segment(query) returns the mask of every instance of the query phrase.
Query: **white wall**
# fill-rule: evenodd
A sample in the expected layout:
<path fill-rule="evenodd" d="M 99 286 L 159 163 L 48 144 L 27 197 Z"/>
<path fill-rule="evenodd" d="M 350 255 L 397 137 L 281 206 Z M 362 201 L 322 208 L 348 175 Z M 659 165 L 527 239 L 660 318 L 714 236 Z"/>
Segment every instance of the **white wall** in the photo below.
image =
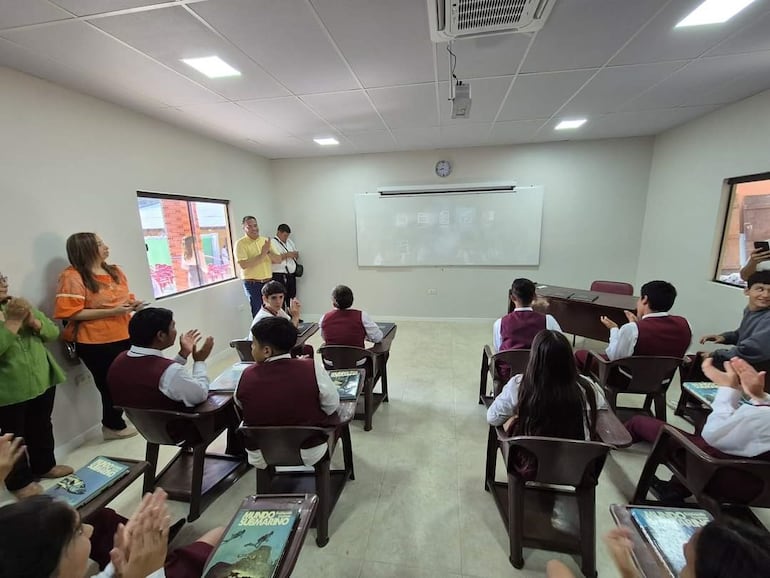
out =
<path fill-rule="evenodd" d="M 746 299 L 741 290 L 712 282 L 721 237 L 726 201 L 726 191 L 722 184 L 726 178 L 770 171 L 770 90 L 715 112 L 657 137 L 655 142 L 636 284 L 655 278 L 667 279 L 676 285 L 680 296 L 674 309 L 688 318 L 696 335 L 737 328 Z"/>
<path fill-rule="evenodd" d="M 124 268 L 133 291 L 142 299 L 153 298 L 136 200 L 137 189 L 230 199 L 234 237 L 241 236 L 240 219 L 246 213 L 256 214 L 264 228 L 275 228 L 274 209 L 267 161 L 247 152 L 189 133 L 105 102 L 82 95 L 7 68 L 0 68 L 0 125 L 3 131 L 0 146 L 0 190 L 2 194 L 2 211 L 0 271 L 9 276 L 12 294 L 24 295 L 50 314 L 58 274 L 66 265 L 65 238 L 75 231 L 97 231 L 111 248 L 111 261 Z M 160 301 L 161 305 L 173 309 L 180 329 L 194 325 L 216 338 L 215 353 L 227 348 L 229 339 L 246 333 L 250 318 L 245 296 L 238 280 L 215 287 Z M 68 382 L 58 388 L 54 419 L 56 442 L 61 446 L 100 422 L 100 406 L 95 388 L 89 382 L 75 386 L 79 370 L 70 370 Z"/>
<path fill-rule="evenodd" d="M 430 151 L 271 161 L 271 171 L 280 214 L 290 225 L 307 272 L 300 282 L 299 293 L 305 313 L 321 314 L 330 308 L 329 292 L 336 283 L 351 285 L 358 305 L 381 318 L 391 316 L 462 318 L 494 318 L 505 308 L 506 291 L 515 276 L 529 276 L 538 282 L 588 288 L 593 279 L 635 280 L 652 149 L 652 139 L 643 138 Z M 537 184 L 545 187 L 540 267 L 536 268 L 502 267 L 466 267 L 383 269 L 357 267 L 354 202 L 354 194 L 376 190 L 379 186 L 497 181 L 514 180 L 520 185 Z M 434 162 L 443 158 L 453 161 L 454 173 L 443 181 L 433 174 Z M 437 289 L 437 296 L 427 295 L 431 288 Z"/>

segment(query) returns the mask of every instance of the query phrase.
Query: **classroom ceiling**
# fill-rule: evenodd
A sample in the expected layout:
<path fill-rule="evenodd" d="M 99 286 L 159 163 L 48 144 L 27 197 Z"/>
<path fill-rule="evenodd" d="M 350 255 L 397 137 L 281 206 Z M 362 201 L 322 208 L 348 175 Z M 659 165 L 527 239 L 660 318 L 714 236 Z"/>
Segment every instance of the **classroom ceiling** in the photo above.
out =
<path fill-rule="evenodd" d="M 758 0 L 725 24 L 675 30 L 674 26 L 702 0 L 558 0 L 544 28 L 534 35 L 508 34 L 454 42 L 457 77 L 472 84 L 472 107 L 469 119 L 450 119 L 447 45 L 430 42 L 427 0 L 0 0 L 0 64 L 64 85 L 271 158 L 296 157 L 652 135 L 770 87 L 770 0 Z M 242 72 L 241 77 L 209 79 L 179 59 L 217 55 Z M 553 131 L 559 119 L 584 115 L 589 121 L 575 132 Z M 336 136 L 339 147 L 319 147 L 313 137 Z"/>

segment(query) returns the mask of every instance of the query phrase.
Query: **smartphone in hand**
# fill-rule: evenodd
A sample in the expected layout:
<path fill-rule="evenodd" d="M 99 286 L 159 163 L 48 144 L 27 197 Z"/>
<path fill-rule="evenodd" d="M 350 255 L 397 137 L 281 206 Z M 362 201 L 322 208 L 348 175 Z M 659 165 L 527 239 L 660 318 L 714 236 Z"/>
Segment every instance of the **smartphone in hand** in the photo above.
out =
<path fill-rule="evenodd" d="M 770 251 L 770 242 L 766 241 L 754 241 L 753 245 L 754 245 L 755 250 L 764 251 Z"/>

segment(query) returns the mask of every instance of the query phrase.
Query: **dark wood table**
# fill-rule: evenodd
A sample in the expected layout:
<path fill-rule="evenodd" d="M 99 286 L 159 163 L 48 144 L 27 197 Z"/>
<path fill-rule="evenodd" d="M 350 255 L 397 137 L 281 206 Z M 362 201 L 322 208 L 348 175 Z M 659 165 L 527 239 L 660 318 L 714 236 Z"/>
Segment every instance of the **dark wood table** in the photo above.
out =
<path fill-rule="evenodd" d="M 82 520 L 87 523 L 94 514 L 105 507 L 141 476 L 142 476 L 149 466 L 147 461 L 113 457 L 108 457 L 108 459 L 130 466 L 127 474 L 122 477 L 93 498 L 77 509 Z"/>
<path fill-rule="evenodd" d="M 675 578 L 656 552 L 655 546 L 645 539 L 634 522 L 628 509 L 629 507 L 644 508 L 644 506 L 632 506 L 613 504 L 610 508 L 610 512 L 616 524 L 630 530 L 630 538 L 633 544 L 633 556 L 639 570 L 645 578 Z M 678 508 L 652 507 L 656 510 L 682 511 Z M 688 512 L 699 511 L 694 509 L 687 509 Z"/>
<path fill-rule="evenodd" d="M 313 322 L 304 322 L 299 324 L 298 331 L 298 336 L 297 341 L 295 344 L 295 348 L 300 348 L 304 346 L 308 339 L 318 332 L 319 328 L 318 324 Z"/>
<path fill-rule="evenodd" d="M 600 321 L 600 316 L 606 316 L 620 325 L 627 323 L 624 310 L 636 311 L 637 297 L 633 296 L 583 290 L 552 285 L 539 285 L 537 289 L 537 295 L 545 299 L 548 304 L 545 311 L 556 319 L 564 332 L 585 337 L 599 341 L 609 342 L 609 331 Z M 593 301 L 577 300 L 568 296 L 576 294 L 583 296 L 597 297 Z M 513 311 L 513 305 L 508 297 L 508 311 Z"/>

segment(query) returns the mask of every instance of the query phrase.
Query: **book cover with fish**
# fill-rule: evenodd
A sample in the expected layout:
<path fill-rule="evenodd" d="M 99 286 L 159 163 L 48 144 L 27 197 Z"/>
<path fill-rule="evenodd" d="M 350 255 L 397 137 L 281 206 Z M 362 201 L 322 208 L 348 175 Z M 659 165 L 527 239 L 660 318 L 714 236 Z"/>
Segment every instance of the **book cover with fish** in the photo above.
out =
<path fill-rule="evenodd" d="M 339 395 L 341 401 L 352 400 L 356 400 L 360 381 L 362 377 L 360 370 L 329 370 L 329 374 L 338 391 Z"/>
<path fill-rule="evenodd" d="M 233 519 L 222 540 L 209 559 L 203 574 L 204 578 L 273 578 L 298 518 L 297 508 L 275 509 L 265 509 L 251 498 L 247 498 Z"/>
<path fill-rule="evenodd" d="M 79 507 L 91 500 L 103 490 L 128 473 L 130 466 L 99 455 L 86 465 L 72 474 L 61 479 L 51 488 L 47 490 L 46 494 L 65 501 L 75 508 Z"/>

